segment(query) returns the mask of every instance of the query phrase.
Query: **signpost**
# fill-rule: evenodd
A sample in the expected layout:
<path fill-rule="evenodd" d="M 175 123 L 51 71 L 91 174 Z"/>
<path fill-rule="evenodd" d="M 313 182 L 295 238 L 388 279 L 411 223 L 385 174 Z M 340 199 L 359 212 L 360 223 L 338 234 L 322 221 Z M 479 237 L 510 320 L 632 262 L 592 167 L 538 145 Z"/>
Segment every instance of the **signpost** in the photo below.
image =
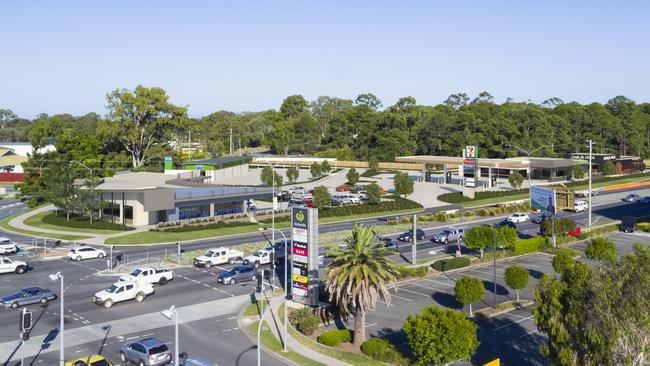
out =
<path fill-rule="evenodd" d="M 549 188 L 545 188 L 537 186 L 531 186 L 530 191 L 530 203 L 532 209 L 537 209 L 551 213 L 552 226 L 551 229 L 552 243 L 554 248 L 556 246 L 555 227 L 555 217 L 557 210 L 557 199 L 555 190 Z"/>
<path fill-rule="evenodd" d="M 292 267 L 291 275 L 292 285 L 292 293 L 294 301 L 300 302 L 306 305 L 313 306 L 318 306 L 318 283 L 319 279 L 318 272 L 318 210 L 314 208 L 298 207 L 292 208 Z"/>
<path fill-rule="evenodd" d="M 477 146 L 467 145 L 463 151 L 463 175 L 465 178 L 465 187 L 467 187 L 475 189 L 478 185 L 478 180 L 480 173 L 478 166 L 478 150 Z M 469 194 L 470 198 L 474 198 L 473 190 L 469 191 L 463 190 L 463 194 L 467 196 Z M 465 176 L 468 174 L 473 174 L 473 179 L 469 179 Z"/>

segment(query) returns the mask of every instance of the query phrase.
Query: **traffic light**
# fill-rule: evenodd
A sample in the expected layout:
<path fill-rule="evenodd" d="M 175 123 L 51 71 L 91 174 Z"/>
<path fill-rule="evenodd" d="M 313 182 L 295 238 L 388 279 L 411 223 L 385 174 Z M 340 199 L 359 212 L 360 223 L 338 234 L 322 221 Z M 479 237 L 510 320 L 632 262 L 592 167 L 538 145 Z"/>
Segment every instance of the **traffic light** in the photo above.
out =
<path fill-rule="evenodd" d="M 20 331 L 23 332 L 27 332 L 31 329 L 32 325 L 32 312 L 29 312 L 25 311 L 20 313 L 21 314 L 20 319 Z"/>
<path fill-rule="evenodd" d="M 20 332 L 20 337 L 22 341 L 26 341 L 29 340 L 29 331 L 23 331 L 25 332 Z"/>
<path fill-rule="evenodd" d="M 257 293 L 261 293 L 263 289 L 263 282 L 264 274 L 264 270 L 261 270 L 263 271 L 257 273 L 256 276 L 257 283 L 256 286 L 256 291 Z"/>

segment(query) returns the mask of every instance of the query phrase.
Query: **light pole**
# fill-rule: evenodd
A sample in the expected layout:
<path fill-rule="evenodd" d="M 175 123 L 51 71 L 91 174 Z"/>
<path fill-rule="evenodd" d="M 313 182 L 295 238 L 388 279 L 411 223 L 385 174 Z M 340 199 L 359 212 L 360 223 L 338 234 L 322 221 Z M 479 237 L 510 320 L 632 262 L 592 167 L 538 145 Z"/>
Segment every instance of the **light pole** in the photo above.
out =
<path fill-rule="evenodd" d="M 175 346 L 174 365 L 180 365 L 179 356 L 179 340 L 178 323 L 179 325 L 178 318 L 178 312 L 173 304 L 168 310 L 161 311 L 161 314 L 171 320 L 174 319 L 175 335 Z"/>
<path fill-rule="evenodd" d="M 60 319 L 59 334 L 60 338 L 59 363 L 60 366 L 64 366 L 65 361 L 64 350 L 64 277 L 60 272 L 56 272 L 58 273 L 49 275 L 50 280 L 55 281 L 58 279 L 60 282 Z"/>
<path fill-rule="evenodd" d="M 493 272 L 494 292 L 493 290 L 494 296 L 494 300 L 493 305 L 496 310 L 497 304 L 497 290 L 496 269 L 496 236 L 497 238 L 496 231 L 496 226 L 493 226 Z"/>
<path fill-rule="evenodd" d="M 272 252 L 274 262 L 275 260 L 275 229 L 276 231 L 275 224 L 275 208 L 276 204 L 275 187 L 275 177 L 274 164 L 270 163 L 272 171 L 272 230 L 271 234 L 272 238 Z M 271 281 L 271 287 L 274 288 L 274 276 L 272 272 Z M 272 268 L 274 269 L 275 265 L 276 264 L 272 263 Z M 285 240 L 285 246 L 286 244 L 286 238 Z M 286 266 L 285 269 L 286 272 Z"/>
<path fill-rule="evenodd" d="M 591 227 L 592 225 L 592 155 L 593 141 L 591 140 L 587 140 L 589 148 L 589 183 L 587 196 L 588 198 L 588 226 Z"/>
<path fill-rule="evenodd" d="M 287 300 L 289 296 L 289 283 L 287 275 L 288 267 L 288 242 L 286 237 L 284 233 L 280 230 L 273 228 L 272 231 L 278 230 L 278 231 L 282 236 L 284 240 L 284 247 L 285 251 L 284 260 L 284 277 L 285 287 L 284 310 L 284 316 L 283 339 L 283 352 L 288 352 L 287 340 L 288 316 Z M 266 230 L 266 228 L 260 228 L 260 230 Z"/>
<path fill-rule="evenodd" d="M 544 148 L 551 147 L 552 147 L 552 145 L 548 145 L 542 146 L 533 150 L 528 151 L 521 148 L 516 145 L 512 144 L 507 144 L 507 146 L 510 146 L 515 148 L 527 155 L 528 159 L 529 159 L 528 166 L 528 172 L 529 190 L 532 185 L 531 174 L 532 174 L 531 167 L 530 158 L 533 153 Z"/>

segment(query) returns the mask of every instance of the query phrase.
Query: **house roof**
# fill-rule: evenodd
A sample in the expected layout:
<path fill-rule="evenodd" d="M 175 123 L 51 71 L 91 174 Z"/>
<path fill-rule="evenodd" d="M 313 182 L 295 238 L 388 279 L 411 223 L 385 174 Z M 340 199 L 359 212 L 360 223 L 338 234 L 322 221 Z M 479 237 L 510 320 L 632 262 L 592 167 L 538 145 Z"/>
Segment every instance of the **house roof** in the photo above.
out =
<path fill-rule="evenodd" d="M 11 149 L 4 148 L 0 148 L 0 166 L 4 167 L 5 166 L 13 166 L 20 165 L 29 159 L 23 156 L 18 155 Z"/>

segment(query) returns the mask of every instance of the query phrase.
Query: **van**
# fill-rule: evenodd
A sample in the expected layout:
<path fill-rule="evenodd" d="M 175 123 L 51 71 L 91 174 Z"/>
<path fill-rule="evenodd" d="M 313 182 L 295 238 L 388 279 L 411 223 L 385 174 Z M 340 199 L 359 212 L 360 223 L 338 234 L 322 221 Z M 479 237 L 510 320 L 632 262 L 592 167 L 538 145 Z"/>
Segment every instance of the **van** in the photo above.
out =
<path fill-rule="evenodd" d="M 584 211 L 588 209 L 588 204 L 586 201 L 578 200 L 574 202 L 574 210 L 575 212 L 579 212 Z"/>

